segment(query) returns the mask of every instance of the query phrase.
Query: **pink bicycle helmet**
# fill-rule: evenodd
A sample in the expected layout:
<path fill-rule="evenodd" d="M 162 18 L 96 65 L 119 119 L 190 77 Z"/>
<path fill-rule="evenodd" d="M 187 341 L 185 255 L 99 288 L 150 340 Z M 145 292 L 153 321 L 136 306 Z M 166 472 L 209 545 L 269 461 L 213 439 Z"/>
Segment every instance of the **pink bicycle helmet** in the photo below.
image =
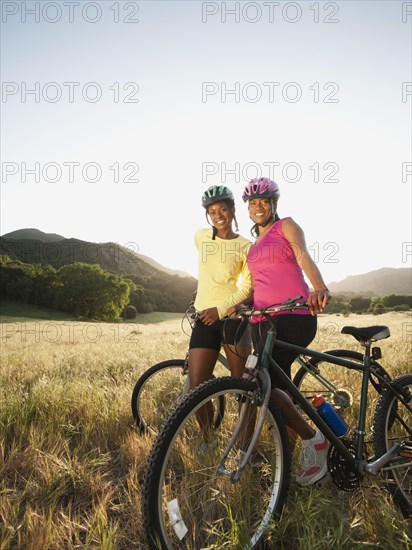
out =
<path fill-rule="evenodd" d="M 253 179 L 247 184 L 244 190 L 242 197 L 244 202 L 254 198 L 269 198 L 277 196 L 279 193 L 279 188 L 278 184 L 266 177 L 262 177 Z"/>

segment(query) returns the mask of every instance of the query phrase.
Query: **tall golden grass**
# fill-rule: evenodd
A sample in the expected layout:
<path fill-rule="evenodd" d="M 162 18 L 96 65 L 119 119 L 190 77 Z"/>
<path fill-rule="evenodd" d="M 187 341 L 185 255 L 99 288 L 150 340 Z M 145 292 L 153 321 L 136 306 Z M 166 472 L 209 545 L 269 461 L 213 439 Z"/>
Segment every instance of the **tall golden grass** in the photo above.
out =
<path fill-rule="evenodd" d="M 169 319 L 155 324 L 100 324 L 59 321 L 6 322 L 1 324 L 2 359 L 0 373 L 0 549 L 135 549 L 144 548 L 140 504 L 140 485 L 143 467 L 153 439 L 138 434 L 131 416 L 130 399 L 135 380 L 151 365 L 161 360 L 184 357 L 188 342 L 180 327 L 180 320 Z M 293 478 L 290 488 L 289 497 L 277 535 L 277 548 L 288 549 L 365 548 L 412 548 L 412 528 L 392 503 L 388 494 L 377 480 L 367 480 L 358 492 L 343 493 L 332 485 L 319 489 L 298 488 Z M 381 316 L 320 316 L 320 329 L 312 347 L 321 350 L 339 348 L 360 349 L 355 340 L 338 332 L 344 324 L 364 326 L 371 324 L 388 324 L 392 337 L 380 343 L 383 353 L 382 365 L 394 376 L 411 371 L 412 318 L 405 313 L 389 313 Z"/>

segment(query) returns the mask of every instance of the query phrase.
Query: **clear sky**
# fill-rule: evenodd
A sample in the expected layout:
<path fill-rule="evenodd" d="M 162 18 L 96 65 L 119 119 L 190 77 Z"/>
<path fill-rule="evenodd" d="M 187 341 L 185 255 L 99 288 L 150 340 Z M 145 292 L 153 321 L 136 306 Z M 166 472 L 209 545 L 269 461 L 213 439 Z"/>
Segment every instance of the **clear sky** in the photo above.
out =
<path fill-rule="evenodd" d="M 382 267 L 409 267 L 412 259 L 411 214 L 411 107 L 412 103 L 411 44 L 412 3 L 395 1 L 317 2 L 83 1 L 56 2 L 2 1 L 1 75 L 2 79 L 1 125 L 2 139 L 1 235 L 25 226 L 94 242 L 112 241 L 129 246 L 167 266 L 196 274 L 197 258 L 192 233 L 206 224 L 199 198 L 208 186 L 224 182 L 235 193 L 240 232 L 247 237 L 251 224 L 241 197 L 243 186 L 255 175 L 269 175 L 280 184 L 279 215 L 293 217 L 304 229 L 309 247 L 327 283 Z"/>

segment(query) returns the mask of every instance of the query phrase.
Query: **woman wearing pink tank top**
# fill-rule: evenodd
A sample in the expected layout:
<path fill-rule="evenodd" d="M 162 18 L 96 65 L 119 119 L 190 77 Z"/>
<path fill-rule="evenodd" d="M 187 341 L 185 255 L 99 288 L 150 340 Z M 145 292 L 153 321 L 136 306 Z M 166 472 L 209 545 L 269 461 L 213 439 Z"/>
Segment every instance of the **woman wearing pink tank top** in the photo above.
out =
<path fill-rule="evenodd" d="M 300 294 L 307 302 L 311 311 L 297 310 L 293 313 L 283 312 L 275 315 L 275 323 L 279 339 L 302 346 L 308 346 L 315 336 L 317 327 L 316 314 L 321 312 L 330 298 L 330 294 L 316 265 L 307 250 L 303 231 L 290 217 L 280 219 L 277 213 L 277 206 L 279 195 L 279 186 L 267 178 L 259 178 L 249 182 L 243 193 L 243 200 L 248 203 L 249 216 L 254 223 L 252 233 L 256 238 L 256 243 L 250 247 L 248 258 L 248 266 L 253 278 L 253 307 L 258 309 L 281 303 Z M 302 437 L 303 442 L 297 483 L 301 485 L 311 485 L 327 474 L 327 457 L 329 442 L 319 430 L 314 430 L 298 412 L 289 396 L 283 389 L 274 372 L 269 370 L 272 383 L 272 398 L 280 409 L 289 428 L 290 439 L 294 442 L 297 433 Z M 262 352 L 268 324 L 257 317 L 252 319 L 252 331 L 255 350 L 260 356 Z M 274 348 L 273 357 L 290 378 L 292 361 L 297 357 L 296 353 Z M 314 289 L 310 291 L 302 273 L 307 276 Z"/>

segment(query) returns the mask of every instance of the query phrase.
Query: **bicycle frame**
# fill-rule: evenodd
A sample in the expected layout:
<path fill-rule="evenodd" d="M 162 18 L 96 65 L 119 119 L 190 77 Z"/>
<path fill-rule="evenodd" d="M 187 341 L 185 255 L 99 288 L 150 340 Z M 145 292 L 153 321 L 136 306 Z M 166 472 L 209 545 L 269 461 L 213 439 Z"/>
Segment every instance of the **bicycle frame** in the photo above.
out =
<path fill-rule="evenodd" d="M 396 444 L 377 460 L 370 462 L 362 458 L 366 432 L 365 427 L 370 373 L 374 374 L 382 384 L 398 397 L 400 393 L 371 364 L 371 342 L 366 342 L 363 364 L 301 346 L 285 342 L 276 338 L 276 333 L 270 314 L 265 311 L 260 312 L 272 326 L 268 330 L 260 364 L 263 369 L 258 369 L 257 376 L 262 384 L 260 401 L 261 407 L 252 439 L 238 468 L 233 472 L 227 471 L 225 465 L 226 459 L 238 436 L 241 431 L 246 407 L 241 407 L 239 419 L 233 435 L 229 442 L 217 470 L 222 474 L 230 476 L 233 482 L 237 480 L 245 467 L 251 455 L 260 433 L 268 406 L 271 391 L 268 369 L 271 366 L 285 387 L 307 415 L 327 438 L 330 442 L 345 459 L 352 470 L 361 474 L 370 473 L 375 474 L 392 459 L 402 445 Z M 297 355 L 297 361 L 304 366 L 305 362 L 300 356 L 301 355 L 348 368 L 362 373 L 362 379 L 359 418 L 355 432 L 357 436 L 354 457 L 340 438 L 336 435 L 276 362 L 272 357 L 272 351 L 275 346 L 290 351 L 294 351 Z M 303 303 L 294 303 L 296 299 L 290 300 L 291 309 L 308 309 Z M 219 360 L 228 368 L 227 359 L 219 353 Z M 408 409 L 412 412 L 412 408 L 407 404 Z"/>
<path fill-rule="evenodd" d="M 306 360 L 299 355 L 295 360 L 300 366 L 305 368 L 314 378 L 321 382 L 324 387 L 333 393 L 335 389 L 327 379 L 315 373 L 311 370 L 308 367 Z M 219 352 L 217 362 L 220 362 L 226 369 L 230 370 L 229 364 L 226 356 Z M 188 362 L 189 352 L 187 352 L 185 358 L 185 363 L 183 369 L 183 374 L 188 374 Z M 378 377 L 380 376 L 377 374 L 375 375 Z M 375 374 L 375 370 L 373 373 Z"/>
<path fill-rule="evenodd" d="M 395 445 L 382 457 L 376 461 L 369 464 L 366 460 L 362 459 L 362 453 L 364 444 L 369 376 L 371 372 L 387 387 L 396 395 L 400 395 L 388 381 L 371 367 L 370 345 L 366 346 L 363 365 L 350 360 L 337 357 L 300 346 L 285 342 L 276 338 L 275 329 L 271 328 L 267 331 L 267 335 L 261 362 L 264 368 L 272 367 L 283 384 L 303 410 L 345 459 L 352 469 L 362 474 L 367 472 L 376 473 L 384 465 L 389 462 L 398 449 L 399 445 Z M 362 381 L 359 418 L 356 430 L 357 436 L 355 458 L 339 437 L 335 434 L 318 413 L 314 407 L 310 405 L 305 397 L 293 383 L 271 356 L 274 346 L 325 361 L 351 369 L 362 372 Z"/>

